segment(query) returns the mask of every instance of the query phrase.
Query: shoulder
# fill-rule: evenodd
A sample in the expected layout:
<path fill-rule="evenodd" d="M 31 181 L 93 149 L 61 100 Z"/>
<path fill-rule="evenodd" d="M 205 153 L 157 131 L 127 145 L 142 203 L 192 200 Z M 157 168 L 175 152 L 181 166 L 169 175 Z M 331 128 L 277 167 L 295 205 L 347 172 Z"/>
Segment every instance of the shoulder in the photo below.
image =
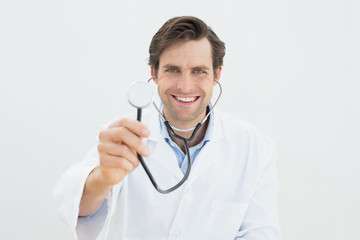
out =
<path fill-rule="evenodd" d="M 253 124 L 234 115 L 230 113 L 222 111 L 218 109 L 214 112 L 223 131 L 224 138 L 233 141 L 233 144 L 246 143 L 252 146 L 255 146 L 263 148 L 267 148 L 267 150 L 272 151 L 275 147 L 274 140 L 266 134 Z"/>

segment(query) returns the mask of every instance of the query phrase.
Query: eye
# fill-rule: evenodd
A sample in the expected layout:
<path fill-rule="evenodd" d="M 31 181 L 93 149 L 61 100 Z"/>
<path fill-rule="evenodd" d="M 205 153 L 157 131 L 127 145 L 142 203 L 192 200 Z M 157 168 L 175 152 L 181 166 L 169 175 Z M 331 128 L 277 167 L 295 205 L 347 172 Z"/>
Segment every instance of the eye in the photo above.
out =
<path fill-rule="evenodd" d="M 178 72 L 177 69 L 167 69 L 166 72 L 174 73 Z"/>
<path fill-rule="evenodd" d="M 201 74 L 206 73 L 202 70 L 198 69 L 199 70 L 194 70 L 194 73 L 197 74 Z"/>

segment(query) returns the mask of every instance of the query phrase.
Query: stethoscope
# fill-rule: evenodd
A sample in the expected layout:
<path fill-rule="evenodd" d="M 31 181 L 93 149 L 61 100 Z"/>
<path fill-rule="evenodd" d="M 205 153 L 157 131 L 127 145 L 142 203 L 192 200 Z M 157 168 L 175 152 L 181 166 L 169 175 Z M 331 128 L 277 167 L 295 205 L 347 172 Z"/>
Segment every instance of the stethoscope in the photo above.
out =
<path fill-rule="evenodd" d="M 222 93 L 222 88 L 218 80 L 214 79 L 219 87 L 220 91 L 218 96 L 211 108 L 203 119 L 195 127 L 188 129 L 179 129 L 173 126 L 167 121 L 162 113 L 158 107 L 153 100 L 154 96 L 152 89 L 149 82 L 156 77 L 151 77 L 147 82 L 139 81 L 135 82 L 131 84 L 128 90 L 128 99 L 129 103 L 137 109 L 137 120 L 141 122 L 142 114 L 142 109 L 148 106 L 152 103 L 155 108 L 159 114 L 160 118 L 163 120 L 166 127 L 169 132 L 172 136 L 181 140 L 184 144 L 185 150 L 187 157 L 187 161 L 188 165 L 184 176 L 177 184 L 170 188 L 166 190 L 160 188 L 154 178 L 145 162 L 140 154 L 136 154 L 139 160 L 155 189 L 160 193 L 165 194 L 169 193 L 175 190 L 181 186 L 187 179 L 190 173 L 191 169 L 191 160 L 188 142 L 192 140 L 202 125 L 206 121 L 208 117 L 211 113 L 216 105 Z M 189 138 L 185 138 L 175 133 L 173 129 L 182 132 L 187 132 L 193 130 L 192 134 Z"/>

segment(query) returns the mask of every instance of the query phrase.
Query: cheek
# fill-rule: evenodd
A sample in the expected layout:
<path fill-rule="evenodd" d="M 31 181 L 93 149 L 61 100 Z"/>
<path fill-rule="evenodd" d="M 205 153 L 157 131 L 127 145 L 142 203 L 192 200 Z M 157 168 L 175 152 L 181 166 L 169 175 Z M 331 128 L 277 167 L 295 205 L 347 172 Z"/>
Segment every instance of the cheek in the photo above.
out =
<path fill-rule="evenodd" d="M 170 82 L 168 81 L 168 77 L 166 73 L 163 73 L 158 76 L 158 81 L 157 86 L 158 84 L 158 89 L 165 89 L 169 87 L 170 86 L 168 86 Z"/>
<path fill-rule="evenodd" d="M 159 95 L 164 94 L 169 87 L 167 81 L 161 80 L 160 80 L 157 85 L 157 88 Z"/>
<path fill-rule="evenodd" d="M 201 87 L 201 90 L 202 88 L 204 92 L 211 93 L 213 91 L 213 87 L 215 86 L 214 82 L 217 83 L 214 81 L 210 79 L 205 80 L 207 81 L 202 81 L 199 86 Z"/>

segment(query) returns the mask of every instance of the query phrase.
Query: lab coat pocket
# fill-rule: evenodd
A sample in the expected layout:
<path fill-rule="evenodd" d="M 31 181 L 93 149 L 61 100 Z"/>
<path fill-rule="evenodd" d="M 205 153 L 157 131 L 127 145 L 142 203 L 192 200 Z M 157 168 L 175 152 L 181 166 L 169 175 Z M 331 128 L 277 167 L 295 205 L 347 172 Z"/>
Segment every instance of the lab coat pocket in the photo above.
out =
<path fill-rule="evenodd" d="M 207 231 L 207 239 L 222 239 L 226 240 L 229 239 L 233 240 L 239 230 L 245 214 L 248 208 L 249 202 L 237 202 L 225 200 L 218 199 L 214 199 L 211 204 L 210 216 Z"/>

